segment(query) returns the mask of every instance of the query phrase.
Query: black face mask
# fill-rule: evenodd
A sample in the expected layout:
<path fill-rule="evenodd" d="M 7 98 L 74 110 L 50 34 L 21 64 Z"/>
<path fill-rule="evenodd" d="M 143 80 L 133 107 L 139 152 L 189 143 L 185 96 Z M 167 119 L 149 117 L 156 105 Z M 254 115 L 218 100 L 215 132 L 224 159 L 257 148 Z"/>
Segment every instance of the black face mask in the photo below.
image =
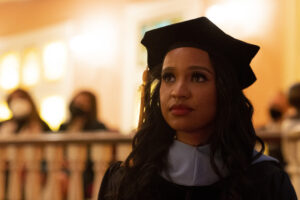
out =
<path fill-rule="evenodd" d="M 277 120 L 278 120 L 282 117 L 282 113 L 279 109 L 275 108 L 270 108 L 270 110 L 269 111 L 272 118 L 272 119 Z"/>
<path fill-rule="evenodd" d="M 71 105 L 70 108 L 70 110 L 72 117 L 83 117 L 87 116 L 87 112 L 85 111 L 81 108 L 75 105 Z"/>

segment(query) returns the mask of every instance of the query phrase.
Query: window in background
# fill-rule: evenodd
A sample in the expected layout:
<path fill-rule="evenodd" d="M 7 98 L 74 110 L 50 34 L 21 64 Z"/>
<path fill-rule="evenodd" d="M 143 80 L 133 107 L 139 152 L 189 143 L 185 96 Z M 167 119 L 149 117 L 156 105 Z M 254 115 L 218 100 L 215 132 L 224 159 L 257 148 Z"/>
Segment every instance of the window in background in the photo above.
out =
<path fill-rule="evenodd" d="M 3 101 L 4 102 L 0 102 L 0 121 L 2 121 L 10 119 L 12 116 L 12 114 L 8 107 L 7 103 Z"/>
<path fill-rule="evenodd" d="M 33 86 L 37 84 L 39 82 L 40 78 L 41 68 L 40 64 L 40 60 L 38 52 L 36 49 L 28 49 L 30 50 L 26 50 L 24 54 L 22 68 L 22 84 L 24 84 L 26 86 Z"/>
<path fill-rule="evenodd" d="M 4 54 L 0 59 L 0 86 L 5 90 L 10 90 L 14 89 L 18 87 L 20 82 L 20 78 L 19 74 L 20 68 L 20 61 L 19 56 L 17 52 L 9 52 L 11 53 Z"/>
<path fill-rule="evenodd" d="M 42 101 L 41 106 L 41 110 L 40 114 L 44 121 L 45 120 L 47 122 L 51 129 L 55 131 L 58 130 L 59 127 L 62 121 L 65 120 L 66 115 L 65 111 L 66 103 L 62 96 L 49 96 Z"/>
<path fill-rule="evenodd" d="M 68 52 L 66 44 L 63 42 L 58 41 L 58 42 L 49 43 L 49 44 L 44 47 L 43 52 L 43 60 L 44 76 L 46 80 L 51 81 L 55 81 L 61 79 L 64 75 L 67 63 L 68 56 Z"/>

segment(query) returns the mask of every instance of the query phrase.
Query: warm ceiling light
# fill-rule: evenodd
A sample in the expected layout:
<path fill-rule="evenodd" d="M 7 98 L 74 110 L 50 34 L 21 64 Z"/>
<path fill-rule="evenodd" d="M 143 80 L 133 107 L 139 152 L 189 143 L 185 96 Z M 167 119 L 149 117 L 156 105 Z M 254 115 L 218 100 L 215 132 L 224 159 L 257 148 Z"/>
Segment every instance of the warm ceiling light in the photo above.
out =
<path fill-rule="evenodd" d="M 40 76 L 40 68 L 38 55 L 36 51 L 32 50 L 26 53 L 24 57 L 24 61 L 22 69 L 22 83 L 27 86 L 32 86 L 38 83 Z"/>
<path fill-rule="evenodd" d="M 214 4 L 206 10 L 206 16 L 210 19 L 215 23 L 220 26 L 227 32 L 235 33 L 235 32 L 241 36 L 245 36 L 245 37 L 261 33 L 262 31 L 266 32 L 268 29 L 268 27 L 271 23 L 270 22 L 272 15 L 274 3 L 272 0 L 229 0 L 223 2 Z"/>
<path fill-rule="evenodd" d="M 45 120 L 52 130 L 58 130 L 59 126 L 63 121 L 65 118 L 66 113 L 65 112 L 65 107 L 66 103 L 64 99 L 60 96 L 51 96 L 46 98 L 42 101 L 41 108 L 41 117 Z"/>
<path fill-rule="evenodd" d="M 19 75 L 20 61 L 18 56 L 17 53 L 9 53 L 2 57 L 0 64 L 0 85 L 3 89 L 8 90 L 16 88 L 19 84 L 20 80 L 19 79 Z"/>
<path fill-rule="evenodd" d="M 12 116 L 12 114 L 9 108 L 8 107 L 7 103 L 5 102 L 0 102 L 0 121 L 3 121 L 11 118 Z"/>
<path fill-rule="evenodd" d="M 113 62 L 116 55 L 118 41 L 116 40 L 118 39 L 117 21 L 111 16 L 106 16 L 102 15 L 98 17 L 97 16 L 97 20 L 93 19 L 87 19 L 83 23 L 83 32 L 71 38 L 70 43 L 70 47 L 71 51 L 75 54 L 76 58 L 86 63 L 91 66 L 100 67 L 107 66 L 111 66 L 112 61 Z"/>
<path fill-rule="evenodd" d="M 58 80 L 63 77 L 67 63 L 67 56 L 68 54 L 66 45 L 62 42 L 54 42 L 45 46 L 43 53 L 43 58 L 44 74 L 46 79 L 49 80 Z"/>

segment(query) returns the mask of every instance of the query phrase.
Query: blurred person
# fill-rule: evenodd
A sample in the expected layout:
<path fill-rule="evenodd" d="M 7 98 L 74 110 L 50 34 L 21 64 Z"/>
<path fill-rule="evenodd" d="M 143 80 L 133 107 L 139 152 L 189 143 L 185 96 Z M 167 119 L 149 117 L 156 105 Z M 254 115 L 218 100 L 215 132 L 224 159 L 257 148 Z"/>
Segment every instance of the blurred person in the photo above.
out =
<path fill-rule="evenodd" d="M 278 132 L 276 131 L 281 131 L 281 126 L 282 122 L 286 115 L 289 106 L 288 101 L 286 96 L 283 92 L 279 91 L 271 100 L 268 109 L 268 113 L 270 118 L 269 122 L 268 122 L 263 126 L 259 129 L 271 132 L 273 131 Z"/>
<path fill-rule="evenodd" d="M 0 136 L 4 137 L 13 134 L 20 135 L 39 134 L 51 131 L 48 125 L 43 121 L 39 115 L 37 108 L 32 98 L 28 92 L 22 89 L 16 89 L 9 94 L 6 99 L 8 106 L 12 113 L 12 118 L 8 120 L 4 121 L 0 123 Z M 41 167 L 42 173 L 40 179 L 41 184 L 45 184 L 47 170 L 45 160 L 41 161 Z M 22 159 L 21 175 L 21 179 L 22 185 L 24 185 L 26 174 L 26 169 L 24 161 Z M 24 154 L 23 148 L 18 148 L 18 155 L 22 158 Z M 6 172 L 6 185 L 8 185 L 9 172 L 7 167 Z M 37 150 L 41 152 L 41 149 Z"/>
<path fill-rule="evenodd" d="M 281 131 L 282 122 L 284 119 L 286 115 L 288 108 L 288 103 L 286 95 L 281 91 L 277 93 L 276 93 L 274 97 L 271 100 L 268 108 L 268 112 L 270 119 L 265 125 L 259 128 L 258 127 L 258 131 L 264 131 L 264 133 L 271 134 L 275 134 L 279 133 L 281 134 L 282 129 Z M 268 142 L 268 147 L 269 155 L 278 159 L 280 163 L 284 166 L 286 164 L 283 157 L 281 147 L 281 142 L 270 142 L 269 144 Z"/>
<path fill-rule="evenodd" d="M 70 116 L 70 120 L 67 122 L 61 125 L 62 126 L 58 129 L 61 131 L 74 132 L 84 131 L 88 131 L 105 130 L 107 129 L 105 125 L 100 121 L 98 120 L 97 111 L 97 101 L 96 97 L 92 92 L 84 90 L 75 95 L 71 101 L 69 106 Z"/>
<path fill-rule="evenodd" d="M 282 123 L 282 131 L 286 134 L 288 134 L 295 131 L 300 131 L 300 83 L 296 83 L 290 87 L 288 93 L 288 102 L 291 108 L 290 109 L 289 116 L 285 118 L 283 122 Z"/>
<path fill-rule="evenodd" d="M 97 102 L 96 95 L 89 91 L 84 90 L 77 93 L 72 99 L 69 106 L 70 116 L 69 121 L 61 125 L 59 131 L 70 133 L 80 133 L 91 132 L 103 130 L 107 130 L 107 128 L 97 117 Z M 92 194 L 93 183 L 94 177 L 93 164 L 90 157 L 90 149 L 88 146 L 88 156 L 84 173 L 83 172 L 84 192 L 84 198 L 91 198 Z M 68 170 L 65 171 L 68 173 Z"/>
<path fill-rule="evenodd" d="M 16 89 L 8 95 L 6 100 L 9 108 L 12 113 L 12 118 L 8 120 L 4 121 L 0 123 L 0 135 L 5 136 L 3 135 L 16 134 L 34 134 L 51 131 L 50 130 L 49 126 L 43 121 L 39 115 L 38 111 L 34 102 L 32 98 L 26 90 L 20 89 Z"/>
<path fill-rule="evenodd" d="M 282 123 L 282 135 L 283 133 L 282 142 L 282 149 L 284 158 L 286 161 L 288 165 L 286 166 L 290 169 L 296 168 L 298 167 L 298 163 L 297 158 L 298 158 L 299 148 L 297 142 L 297 140 L 289 140 L 288 137 L 293 135 L 296 134 L 300 133 L 300 82 L 298 82 L 291 86 L 288 91 L 288 102 L 290 106 L 289 115 L 289 116 L 284 119 Z M 296 188 L 298 196 L 300 194 L 300 190 Z"/>

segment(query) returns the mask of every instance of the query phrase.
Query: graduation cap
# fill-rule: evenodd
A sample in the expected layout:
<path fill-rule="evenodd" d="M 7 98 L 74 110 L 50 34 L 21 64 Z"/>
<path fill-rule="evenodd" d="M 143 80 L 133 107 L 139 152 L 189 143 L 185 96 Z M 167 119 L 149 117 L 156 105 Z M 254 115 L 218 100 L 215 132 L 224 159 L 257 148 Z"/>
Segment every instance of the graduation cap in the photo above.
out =
<path fill-rule="evenodd" d="M 162 63 L 167 52 L 173 47 L 187 46 L 200 48 L 210 53 L 215 53 L 224 56 L 233 66 L 238 75 L 238 79 L 242 90 L 254 83 L 256 79 L 255 75 L 250 66 L 251 61 L 258 51 L 259 47 L 234 38 L 225 33 L 209 20 L 205 17 L 198 18 L 178 23 L 155 29 L 146 32 L 141 42 L 146 47 L 148 56 L 147 61 L 150 70 L 155 66 Z"/>

